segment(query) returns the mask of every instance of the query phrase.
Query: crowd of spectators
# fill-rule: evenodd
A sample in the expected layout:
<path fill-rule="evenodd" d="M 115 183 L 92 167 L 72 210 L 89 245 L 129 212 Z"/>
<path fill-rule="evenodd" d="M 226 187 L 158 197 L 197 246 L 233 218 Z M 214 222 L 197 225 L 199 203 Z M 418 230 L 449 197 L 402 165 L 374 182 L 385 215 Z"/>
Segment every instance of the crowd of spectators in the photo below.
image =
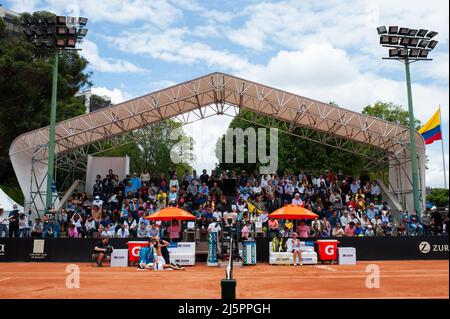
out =
<path fill-rule="evenodd" d="M 399 223 L 394 221 L 392 210 L 382 198 L 379 185 L 365 172 L 359 176 L 344 175 L 341 171 L 335 173 L 330 170 L 316 176 L 309 174 L 302 170 L 297 174 L 290 173 L 267 175 L 236 171 L 219 173 L 213 170 L 209 175 L 205 169 L 199 176 L 195 170 L 191 173 L 186 170 L 181 177 L 172 171 L 167 174 L 152 174 L 146 170 L 139 175 L 135 173 L 122 180 L 111 169 L 106 176 L 97 176 L 91 193 L 76 193 L 67 202 L 64 209 L 57 211 L 50 210 L 42 219 L 36 219 L 31 225 L 26 214 L 14 211 L 7 216 L 0 208 L 0 236 L 21 237 L 56 237 L 65 236 L 73 238 L 111 237 L 145 237 L 158 236 L 175 241 L 180 239 L 186 227 L 186 222 L 149 222 L 146 217 L 167 206 L 179 206 L 196 216 L 197 240 L 206 231 L 213 220 L 239 227 L 242 236 L 247 238 L 256 232 L 269 236 L 287 236 L 294 231 L 302 238 L 312 237 L 397 236 L 440 234 L 448 232 L 448 217 L 443 219 L 436 209 L 422 214 L 420 220 L 416 212 L 402 212 Z M 318 214 L 318 218 L 311 221 L 299 221 L 268 219 L 270 213 L 286 204 L 300 205 Z"/>

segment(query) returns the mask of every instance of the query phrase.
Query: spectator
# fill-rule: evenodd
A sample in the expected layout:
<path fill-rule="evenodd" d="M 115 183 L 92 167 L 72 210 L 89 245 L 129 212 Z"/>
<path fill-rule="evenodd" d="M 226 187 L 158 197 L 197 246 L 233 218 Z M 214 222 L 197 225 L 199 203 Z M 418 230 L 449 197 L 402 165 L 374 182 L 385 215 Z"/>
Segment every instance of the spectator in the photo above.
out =
<path fill-rule="evenodd" d="M 299 225 L 298 223 L 296 231 L 297 233 L 299 238 L 308 238 L 310 234 L 310 227 L 307 225 L 306 224 L 304 220 L 300 220 Z"/>
<path fill-rule="evenodd" d="M 288 239 L 286 243 L 287 249 L 287 251 L 292 253 L 293 255 L 293 260 L 294 266 L 297 266 L 297 264 L 302 265 L 302 262 L 300 240 L 296 237 L 298 237 L 296 233 L 294 231 L 291 236 L 292 237 Z"/>
<path fill-rule="evenodd" d="M 13 209 L 9 214 L 9 237 L 12 238 L 12 237 L 17 238 L 19 234 L 19 211 L 16 204 L 13 205 Z"/>
<path fill-rule="evenodd" d="M 181 228 L 178 221 L 175 219 L 173 219 L 170 226 L 168 227 L 167 232 L 168 230 L 170 240 L 175 242 L 179 241 L 180 238 Z"/>
<path fill-rule="evenodd" d="M 354 237 L 356 229 L 355 224 L 352 220 L 345 228 L 345 235 L 348 237 Z"/>
<path fill-rule="evenodd" d="M 296 193 L 293 198 L 291 204 L 294 205 L 299 206 L 303 206 L 303 202 L 301 198 L 300 199 L 300 194 L 298 193 Z"/>
<path fill-rule="evenodd" d="M 71 238 L 78 238 L 79 236 L 77 228 L 73 223 L 70 223 L 68 227 L 68 237 Z"/>
<path fill-rule="evenodd" d="M 371 224 L 368 224 L 366 229 L 364 233 L 364 236 L 369 237 L 374 237 L 375 235 L 375 233 Z"/>
<path fill-rule="evenodd" d="M 372 202 L 371 202 L 368 209 L 367 208 L 366 213 L 369 219 L 371 220 L 375 218 L 375 215 L 379 215 L 378 209 L 375 208 L 375 204 Z"/>
<path fill-rule="evenodd" d="M 348 225 L 351 220 L 351 218 L 348 211 L 346 209 L 340 219 L 340 223 L 344 228 Z"/>
<path fill-rule="evenodd" d="M 8 228 L 6 224 L 6 220 L 7 220 L 4 214 L 4 209 L 2 208 L 0 208 L 0 238 L 5 237 L 8 235 Z"/>
<path fill-rule="evenodd" d="M 242 240 L 248 240 L 250 235 L 250 224 L 248 221 L 247 224 L 246 222 L 242 228 L 241 233 Z"/>
<path fill-rule="evenodd" d="M 424 211 L 421 217 L 421 222 L 423 229 L 424 235 L 429 235 L 430 233 L 432 218 L 429 212 L 428 211 Z"/>
<path fill-rule="evenodd" d="M 56 238 L 59 236 L 60 228 L 59 224 L 55 222 L 55 220 L 53 217 L 49 218 L 46 216 L 44 219 L 44 226 L 43 237 L 51 237 Z"/>
<path fill-rule="evenodd" d="M 154 222 L 153 221 L 150 225 L 149 232 L 149 237 L 153 237 L 158 236 L 159 238 L 159 229 L 160 228 L 156 227 L 156 223 Z"/>
<path fill-rule="evenodd" d="M 92 216 L 89 216 L 85 224 L 86 228 L 87 237 L 89 238 L 93 238 L 95 233 L 97 232 L 96 222 Z"/>
<path fill-rule="evenodd" d="M 413 211 L 410 216 L 409 221 L 409 227 L 412 235 L 416 236 L 419 234 L 423 234 L 423 228 L 421 224 L 419 222 L 417 212 L 418 211 L 414 210 Z"/>
<path fill-rule="evenodd" d="M 42 236 L 44 229 L 40 219 L 36 217 L 35 222 L 32 227 L 31 233 L 31 237 L 42 237 Z"/>
<path fill-rule="evenodd" d="M 375 235 L 378 237 L 383 237 L 385 236 L 385 232 L 382 226 L 383 225 L 378 224 L 375 229 Z"/>
<path fill-rule="evenodd" d="M 123 225 L 128 231 L 130 236 L 132 237 L 136 237 L 137 235 L 137 225 L 136 221 L 131 214 L 129 214 Z"/>
<path fill-rule="evenodd" d="M 270 218 L 268 222 L 269 230 L 268 234 L 269 236 L 269 240 L 271 237 L 272 239 L 274 232 L 276 237 L 280 236 L 279 235 L 279 224 L 277 219 L 271 218 Z"/>
<path fill-rule="evenodd" d="M 125 224 L 122 223 L 120 226 L 119 230 L 118 230 L 116 235 L 117 235 L 118 238 L 128 238 L 129 236 L 129 231 L 126 227 Z"/>
<path fill-rule="evenodd" d="M 28 224 L 28 219 L 25 214 L 20 214 L 19 217 L 19 237 L 29 237 L 30 233 L 30 228 Z"/>
<path fill-rule="evenodd" d="M 340 223 L 337 223 L 333 229 L 332 232 L 332 237 L 343 237 L 345 236 L 345 232 Z"/>
<path fill-rule="evenodd" d="M 140 223 L 139 226 L 139 228 L 137 232 L 137 237 L 141 238 L 144 237 L 151 237 L 150 234 L 149 230 L 146 224 L 144 223 Z"/>
<path fill-rule="evenodd" d="M 101 237 L 103 238 L 108 237 L 108 238 L 112 238 L 114 237 L 114 233 L 111 230 L 110 226 L 109 225 L 105 225 L 107 226 L 104 226 L 104 228 L 101 233 Z"/>

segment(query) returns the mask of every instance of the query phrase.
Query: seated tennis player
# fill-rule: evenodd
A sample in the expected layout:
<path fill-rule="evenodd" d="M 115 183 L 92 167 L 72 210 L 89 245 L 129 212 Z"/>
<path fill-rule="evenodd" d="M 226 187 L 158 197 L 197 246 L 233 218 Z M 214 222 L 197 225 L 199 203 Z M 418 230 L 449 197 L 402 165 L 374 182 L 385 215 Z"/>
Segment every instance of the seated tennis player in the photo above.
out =
<path fill-rule="evenodd" d="M 177 265 L 167 264 L 162 256 L 155 255 L 156 248 L 154 244 L 155 244 L 155 240 L 153 239 L 149 241 L 149 246 L 141 248 L 139 256 L 139 269 L 152 270 L 163 270 L 167 269 L 180 270 L 184 270 L 184 268 Z"/>
<path fill-rule="evenodd" d="M 297 266 L 297 257 L 298 259 L 298 264 L 302 266 L 301 255 L 302 255 L 300 243 L 297 233 L 293 232 L 287 242 L 287 251 L 292 253 L 293 255 L 293 260 L 294 266 Z"/>

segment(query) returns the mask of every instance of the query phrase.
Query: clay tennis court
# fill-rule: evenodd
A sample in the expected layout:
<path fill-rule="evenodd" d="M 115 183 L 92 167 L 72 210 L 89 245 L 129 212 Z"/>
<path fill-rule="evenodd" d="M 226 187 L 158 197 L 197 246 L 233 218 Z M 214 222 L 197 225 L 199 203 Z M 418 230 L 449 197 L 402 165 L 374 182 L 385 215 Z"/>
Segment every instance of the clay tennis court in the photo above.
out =
<path fill-rule="evenodd" d="M 295 267 L 291 266 L 273 266 L 266 264 L 261 264 L 234 269 L 234 277 L 237 281 L 237 298 L 449 298 L 449 262 L 445 260 L 434 261 L 395 261 L 361 262 L 354 266 L 324 265 Z M 97 268 L 85 263 L 80 263 L 80 289 L 66 289 L 66 263 L 1 263 L 0 268 L 0 288 L 2 298 L 81 298 L 85 299 L 100 298 L 188 298 L 221 298 L 220 280 L 225 276 L 224 268 L 212 268 L 200 263 L 183 271 L 140 271 L 133 267 L 123 268 Z M 381 273 L 380 288 L 368 289 L 365 284 L 367 276 L 366 267 L 369 263 L 378 265 Z"/>

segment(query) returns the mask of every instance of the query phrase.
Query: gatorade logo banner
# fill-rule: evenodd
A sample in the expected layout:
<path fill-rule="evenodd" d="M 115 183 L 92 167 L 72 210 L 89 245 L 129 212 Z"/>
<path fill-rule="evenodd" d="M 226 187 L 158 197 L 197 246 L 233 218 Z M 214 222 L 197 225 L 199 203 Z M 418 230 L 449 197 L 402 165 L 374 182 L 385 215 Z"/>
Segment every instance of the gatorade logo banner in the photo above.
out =
<path fill-rule="evenodd" d="M 325 254 L 330 256 L 334 255 L 335 249 L 334 251 L 334 246 L 332 245 L 328 245 L 327 247 L 326 245 L 324 252 L 325 250 Z"/>
<path fill-rule="evenodd" d="M 218 265 L 217 250 L 217 233 L 214 232 L 209 234 L 208 249 L 208 259 L 207 264 L 212 266 L 216 266 Z"/>

